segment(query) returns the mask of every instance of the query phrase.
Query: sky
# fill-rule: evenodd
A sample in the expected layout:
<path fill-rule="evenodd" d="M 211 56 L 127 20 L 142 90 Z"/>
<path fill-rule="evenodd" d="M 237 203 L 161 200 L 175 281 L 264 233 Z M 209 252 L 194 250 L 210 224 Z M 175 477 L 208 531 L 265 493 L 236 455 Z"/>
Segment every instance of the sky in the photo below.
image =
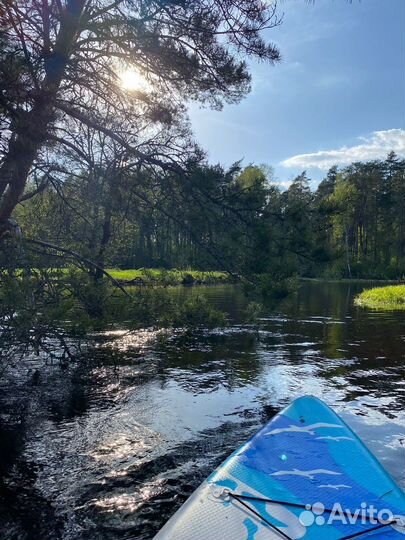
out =
<path fill-rule="evenodd" d="M 282 26 L 266 31 L 266 38 L 277 44 L 282 54 L 282 62 L 273 66 L 255 63 L 250 66 L 253 79 L 252 92 L 239 105 L 225 105 L 221 112 L 192 105 L 190 111 L 192 124 L 198 143 L 207 150 L 210 163 L 222 163 L 227 166 L 242 158 L 245 165 L 252 163 L 273 165 L 277 181 L 281 187 L 288 185 L 295 176 L 306 169 L 314 188 L 333 164 L 346 165 L 354 161 L 384 158 L 391 149 L 405 156 L 405 0 L 325 0 L 309 3 L 304 0 L 279 0 L 279 13 L 284 13 Z"/>

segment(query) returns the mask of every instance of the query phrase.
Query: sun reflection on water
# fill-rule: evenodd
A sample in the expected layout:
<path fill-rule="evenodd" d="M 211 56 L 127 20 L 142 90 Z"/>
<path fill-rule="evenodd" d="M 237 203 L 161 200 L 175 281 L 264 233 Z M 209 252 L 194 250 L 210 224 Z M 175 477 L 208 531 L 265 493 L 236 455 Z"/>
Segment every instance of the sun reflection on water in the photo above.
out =
<path fill-rule="evenodd" d="M 144 504 L 161 493 L 164 485 L 163 479 L 155 481 L 157 482 L 145 484 L 140 490 L 135 493 L 124 493 L 117 495 L 113 495 L 109 497 L 105 497 L 92 501 L 92 505 L 107 513 L 119 511 L 124 512 L 133 513 L 140 509 Z"/>
<path fill-rule="evenodd" d="M 160 336 L 164 335 L 167 331 L 163 330 L 145 329 L 140 329 L 132 331 L 120 330 L 108 330 L 98 335 L 106 340 L 104 340 L 99 347 L 104 348 L 111 348 L 118 351 L 123 352 L 136 350 L 143 351 L 149 346 Z"/>

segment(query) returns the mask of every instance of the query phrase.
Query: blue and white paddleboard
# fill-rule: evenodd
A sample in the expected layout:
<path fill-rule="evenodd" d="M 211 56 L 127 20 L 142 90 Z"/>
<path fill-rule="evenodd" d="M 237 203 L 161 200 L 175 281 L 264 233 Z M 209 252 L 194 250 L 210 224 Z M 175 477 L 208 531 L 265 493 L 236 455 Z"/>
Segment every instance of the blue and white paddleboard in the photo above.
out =
<path fill-rule="evenodd" d="M 354 433 L 334 412 L 321 401 L 313 397 L 301 397 L 273 419 L 251 439 L 230 457 L 199 487 L 156 536 L 155 540 L 277 540 L 283 539 L 334 540 L 357 538 L 367 540 L 394 539 L 405 540 L 405 495 Z"/>

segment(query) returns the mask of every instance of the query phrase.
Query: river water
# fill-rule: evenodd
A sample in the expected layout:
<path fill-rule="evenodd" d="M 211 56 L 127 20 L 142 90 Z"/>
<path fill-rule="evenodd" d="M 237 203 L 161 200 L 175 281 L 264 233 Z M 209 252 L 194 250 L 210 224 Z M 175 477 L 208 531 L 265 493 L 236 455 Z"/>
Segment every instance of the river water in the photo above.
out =
<path fill-rule="evenodd" d="M 375 454 L 400 485 L 405 487 L 405 312 L 369 312 L 353 306 L 353 296 L 370 283 L 322 283 L 308 282 L 275 309 L 268 311 L 255 327 L 239 324 L 245 301 L 238 288 L 232 286 L 172 290 L 176 295 L 205 294 L 213 304 L 230 313 L 231 325 L 224 330 L 158 332 L 150 330 L 127 333 L 122 329 L 101 335 L 96 347 L 78 363 L 63 369 L 59 366 L 39 366 L 41 375 L 34 383 L 27 384 L 27 379 L 0 385 L 0 540 L 102 540 L 150 539 L 207 475 L 228 455 L 295 397 L 305 394 L 320 396 L 341 415 Z"/>

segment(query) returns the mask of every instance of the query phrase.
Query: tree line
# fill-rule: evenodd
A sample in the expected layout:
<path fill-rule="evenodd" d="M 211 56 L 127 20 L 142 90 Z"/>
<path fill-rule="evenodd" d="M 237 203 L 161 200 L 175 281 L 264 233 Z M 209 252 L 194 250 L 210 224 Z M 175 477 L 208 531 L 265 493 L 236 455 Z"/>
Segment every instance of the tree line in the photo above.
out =
<path fill-rule="evenodd" d="M 405 277 L 405 160 L 390 152 L 385 160 L 376 160 L 364 163 L 354 163 L 338 172 L 336 166 L 330 170 L 326 178 L 320 184 L 315 195 L 315 202 L 319 215 L 325 219 L 321 228 L 320 241 L 331 258 L 331 264 L 327 264 L 327 271 L 334 275 L 350 277 L 381 278 L 396 279 Z"/>
<path fill-rule="evenodd" d="M 250 165 L 242 168 L 240 162 L 227 169 L 219 165 L 211 166 L 203 160 L 188 163 L 188 181 L 167 173 L 164 180 L 153 183 L 144 171 L 117 173 L 116 162 L 110 161 L 108 167 L 67 176 L 61 181 L 55 178 L 50 186 L 36 197 L 20 204 L 16 217 L 27 235 L 72 250 L 93 261 L 100 267 L 135 268 L 141 267 L 219 269 L 249 276 L 266 273 L 277 279 L 293 275 L 309 277 L 385 278 L 394 279 L 403 277 L 405 269 L 405 161 L 391 152 L 386 159 L 354 164 L 344 168 L 332 167 L 314 191 L 310 190 L 311 181 L 305 172 L 297 176 L 286 190 L 280 190 L 274 182 L 272 167 Z"/>

